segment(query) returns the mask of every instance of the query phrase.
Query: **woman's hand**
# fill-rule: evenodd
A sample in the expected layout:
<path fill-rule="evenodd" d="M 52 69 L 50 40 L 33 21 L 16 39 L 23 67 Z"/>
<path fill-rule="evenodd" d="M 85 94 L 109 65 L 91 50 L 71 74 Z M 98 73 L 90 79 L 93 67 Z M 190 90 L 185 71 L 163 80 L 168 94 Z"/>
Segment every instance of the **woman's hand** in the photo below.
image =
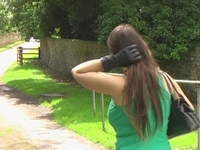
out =
<path fill-rule="evenodd" d="M 131 45 L 129 46 L 128 46 L 121 50 L 116 54 L 115 55 L 111 55 L 105 56 L 101 58 L 103 67 L 104 68 L 104 72 L 107 72 L 115 68 L 120 67 L 126 67 L 135 63 L 136 62 L 137 62 L 142 59 L 142 55 L 141 55 L 137 46 L 138 45 Z"/>

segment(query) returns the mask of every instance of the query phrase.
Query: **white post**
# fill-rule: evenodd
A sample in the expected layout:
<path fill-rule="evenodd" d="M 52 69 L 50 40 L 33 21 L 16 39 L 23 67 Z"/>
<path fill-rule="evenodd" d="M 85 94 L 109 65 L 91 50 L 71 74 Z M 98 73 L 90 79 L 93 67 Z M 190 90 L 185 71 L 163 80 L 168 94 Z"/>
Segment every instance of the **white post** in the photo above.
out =
<path fill-rule="evenodd" d="M 96 115 L 96 104 L 95 100 L 96 102 L 95 97 L 95 91 L 92 91 L 92 97 L 93 107 L 93 111 L 95 117 Z"/>
<path fill-rule="evenodd" d="M 101 97 L 102 109 L 102 126 L 104 132 L 105 130 L 105 124 L 104 111 L 105 113 L 104 108 L 104 94 L 101 93 Z"/>

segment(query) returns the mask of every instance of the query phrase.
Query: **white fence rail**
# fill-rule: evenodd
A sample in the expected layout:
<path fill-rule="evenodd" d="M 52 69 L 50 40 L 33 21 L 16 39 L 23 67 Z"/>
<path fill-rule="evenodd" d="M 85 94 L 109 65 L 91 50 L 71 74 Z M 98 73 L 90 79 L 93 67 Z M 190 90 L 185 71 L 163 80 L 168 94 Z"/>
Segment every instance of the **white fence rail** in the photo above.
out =
<path fill-rule="evenodd" d="M 101 97 L 102 111 L 102 128 L 105 132 L 105 116 L 104 111 L 105 113 L 104 109 L 105 111 L 104 104 L 104 94 L 101 93 Z M 200 85 L 197 89 L 197 115 L 199 119 L 200 117 Z M 200 81 L 194 80 L 174 80 L 178 83 L 189 84 L 200 84 Z M 96 114 L 96 96 L 95 91 L 92 91 L 92 96 L 93 108 L 93 112 L 95 116 Z M 198 150 L 200 150 L 200 129 L 198 129 Z"/>

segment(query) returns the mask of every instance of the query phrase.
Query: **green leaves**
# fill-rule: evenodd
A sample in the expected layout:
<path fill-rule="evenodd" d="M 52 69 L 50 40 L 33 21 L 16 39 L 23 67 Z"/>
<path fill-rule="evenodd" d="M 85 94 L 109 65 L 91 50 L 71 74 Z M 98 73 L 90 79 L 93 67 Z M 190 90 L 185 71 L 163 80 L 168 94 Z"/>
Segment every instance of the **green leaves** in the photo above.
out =
<path fill-rule="evenodd" d="M 105 41 L 107 38 L 111 30 L 116 26 L 122 23 L 128 23 L 134 26 L 143 36 L 149 44 L 153 51 L 156 57 L 160 59 L 174 59 L 179 60 L 181 54 L 194 47 L 194 46 L 200 39 L 200 9 L 198 9 L 200 6 L 200 1 L 191 1 L 189 2 L 185 0 L 171 1 L 141 1 L 133 2 L 130 0 L 119 1 L 115 2 L 112 0 L 108 1 L 104 1 L 102 6 L 105 13 L 100 16 L 99 19 L 100 22 L 98 26 L 98 36 L 100 41 Z"/>
<path fill-rule="evenodd" d="M 11 24 L 12 15 L 7 6 L 5 2 L 3 1 L 1 2 L 0 3 L 0 34 L 3 33 L 11 32 L 12 31 Z"/>
<path fill-rule="evenodd" d="M 24 40 L 28 40 L 30 37 L 34 37 L 37 38 L 39 34 L 39 30 L 38 29 L 40 21 L 40 12 L 39 8 L 43 8 L 41 7 L 42 3 L 40 2 L 44 0 L 38 0 L 33 2 L 24 0 L 7 0 L 7 5 L 13 16 L 12 21 L 12 26 L 17 28 L 17 29 L 21 34 Z"/>
<path fill-rule="evenodd" d="M 165 1 L 143 1 L 121 0 L 87 0 L 87 2 L 80 0 L 28 0 L 4 0 L 0 5 L 0 33 L 17 29 L 25 39 L 29 39 L 30 37 L 41 38 L 47 37 L 56 38 L 81 39 L 82 40 L 97 40 L 101 42 L 106 42 L 109 34 L 113 28 L 122 23 L 128 23 L 134 26 L 149 44 L 157 58 L 162 59 L 179 59 L 181 54 L 194 47 L 195 44 L 200 41 L 200 1 L 192 1 L 188 2 L 187 0 Z"/>

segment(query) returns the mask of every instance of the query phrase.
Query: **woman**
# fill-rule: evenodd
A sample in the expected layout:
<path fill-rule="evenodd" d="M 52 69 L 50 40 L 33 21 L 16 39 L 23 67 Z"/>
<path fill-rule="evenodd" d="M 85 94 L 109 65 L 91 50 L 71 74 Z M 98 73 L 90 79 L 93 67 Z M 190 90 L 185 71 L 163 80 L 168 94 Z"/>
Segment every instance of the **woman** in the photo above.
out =
<path fill-rule="evenodd" d="M 108 109 L 108 118 L 110 123 L 116 131 L 116 150 L 169 150 L 171 149 L 167 134 L 167 129 L 168 119 L 170 112 L 170 105 L 171 97 L 166 83 L 158 68 L 160 68 L 152 56 L 149 48 L 147 44 L 132 26 L 127 24 L 123 24 L 118 26 L 111 32 L 107 42 L 108 46 L 111 51 L 112 55 L 106 56 L 99 59 L 91 60 L 83 63 L 73 68 L 72 73 L 77 82 L 81 84 L 85 88 L 113 96 Z M 125 71 L 124 75 L 110 74 L 112 73 L 104 73 L 121 66 Z"/>

